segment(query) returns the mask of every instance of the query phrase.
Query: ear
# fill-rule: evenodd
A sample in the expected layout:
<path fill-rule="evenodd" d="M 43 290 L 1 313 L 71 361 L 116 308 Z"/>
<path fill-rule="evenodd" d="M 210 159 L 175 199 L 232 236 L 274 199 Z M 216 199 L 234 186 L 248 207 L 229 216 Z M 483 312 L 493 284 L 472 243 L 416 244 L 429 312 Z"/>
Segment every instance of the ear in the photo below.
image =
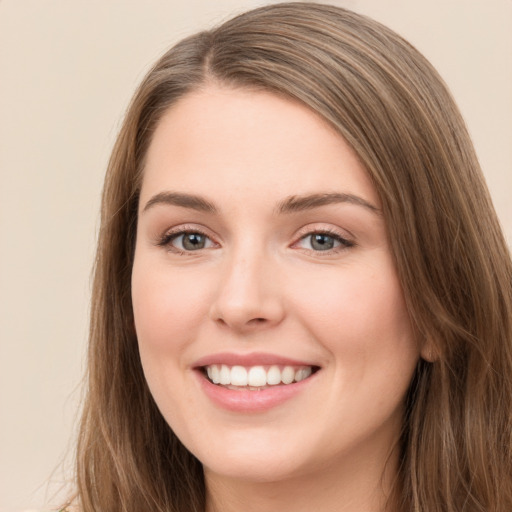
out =
<path fill-rule="evenodd" d="M 439 356 L 439 350 L 432 338 L 428 337 L 423 341 L 420 352 L 421 358 L 428 362 L 432 363 L 438 360 Z"/>

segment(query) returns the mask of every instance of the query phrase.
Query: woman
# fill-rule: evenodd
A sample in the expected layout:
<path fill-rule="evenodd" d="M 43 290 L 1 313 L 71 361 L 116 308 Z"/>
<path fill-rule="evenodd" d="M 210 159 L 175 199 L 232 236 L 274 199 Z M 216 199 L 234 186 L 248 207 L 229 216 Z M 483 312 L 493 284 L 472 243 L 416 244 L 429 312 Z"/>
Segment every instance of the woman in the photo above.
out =
<path fill-rule="evenodd" d="M 419 53 L 394 33 L 372 20 L 336 7 L 293 2 L 260 8 L 181 42 L 160 59 L 137 90 L 114 149 L 106 179 L 94 287 L 89 359 L 89 384 L 80 433 L 77 464 L 77 502 L 81 510 L 227 511 L 238 510 L 451 511 L 510 511 L 512 504 L 511 473 L 512 265 L 466 129 L 443 81 Z"/>

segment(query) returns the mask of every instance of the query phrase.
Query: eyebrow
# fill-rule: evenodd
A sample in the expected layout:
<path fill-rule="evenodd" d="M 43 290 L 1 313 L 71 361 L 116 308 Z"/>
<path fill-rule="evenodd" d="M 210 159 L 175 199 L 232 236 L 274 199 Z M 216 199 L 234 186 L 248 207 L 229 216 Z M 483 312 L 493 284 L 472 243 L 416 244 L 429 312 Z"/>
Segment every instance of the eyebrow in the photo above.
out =
<path fill-rule="evenodd" d="M 373 213 L 378 215 L 382 214 L 381 210 L 361 197 L 352 194 L 342 193 L 319 193 L 307 195 L 287 197 L 284 201 L 280 202 L 277 208 L 277 212 L 282 214 L 299 212 L 308 210 L 331 204 L 344 203 L 352 204 L 363 207 Z"/>
<path fill-rule="evenodd" d="M 318 193 L 309 195 L 295 196 L 290 196 L 279 203 L 276 209 L 277 214 L 286 214 L 310 210 L 327 205 L 341 203 L 348 203 L 363 207 L 375 214 L 381 215 L 381 210 L 361 197 L 352 194 L 342 193 Z M 147 202 L 142 211 L 144 212 L 157 205 L 172 205 L 208 213 L 218 213 L 216 206 L 202 196 L 191 194 L 165 191 L 156 194 Z"/>
<path fill-rule="evenodd" d="M 152 197 L 145 205 L 142 211 L 144 212 L 157 205 L 172 205 L 192 209 L 203 212 L 212 213 L 216 213 L 217 209 L 211 202 L 200 196 L 189 194 L 173 192 L 161 192 Z"/>

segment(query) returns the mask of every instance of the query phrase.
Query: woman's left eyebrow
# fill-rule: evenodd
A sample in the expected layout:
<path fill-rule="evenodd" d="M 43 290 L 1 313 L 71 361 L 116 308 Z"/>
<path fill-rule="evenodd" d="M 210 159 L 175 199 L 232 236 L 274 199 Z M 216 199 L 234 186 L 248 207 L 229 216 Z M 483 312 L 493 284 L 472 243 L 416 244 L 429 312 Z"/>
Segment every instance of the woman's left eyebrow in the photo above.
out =
<path fill-rule="evenodd" d="M 380 216 L 382 215 L 381 209 L 359 196 L 345 193 L 317 193 L 313 194 L 300 196 L 291 196 L 280 202 L 277 207 L 276 211 L 281 214 L 288 213 L 292 213 L 312 209 L 331 204 L 342 203 L 348 203 L 363 207 L 373 213 Z"/>

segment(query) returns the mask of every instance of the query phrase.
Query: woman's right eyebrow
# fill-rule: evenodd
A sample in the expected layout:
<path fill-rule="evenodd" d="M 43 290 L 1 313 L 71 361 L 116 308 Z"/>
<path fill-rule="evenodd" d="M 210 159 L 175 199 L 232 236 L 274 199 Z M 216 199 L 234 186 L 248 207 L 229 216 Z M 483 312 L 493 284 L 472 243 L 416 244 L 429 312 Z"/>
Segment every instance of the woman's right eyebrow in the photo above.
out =
<path fill-rule="evenodd" d="M 142 211 L 142 213 L 157 205 L 172 205 L 196 210 L 209 213 L 216 213 L 217 209 L 211 202 L 200 196 L 191 194 L 166 191 L 165 192 L 161 192 L 153 196 L 145 205 Z"/>

